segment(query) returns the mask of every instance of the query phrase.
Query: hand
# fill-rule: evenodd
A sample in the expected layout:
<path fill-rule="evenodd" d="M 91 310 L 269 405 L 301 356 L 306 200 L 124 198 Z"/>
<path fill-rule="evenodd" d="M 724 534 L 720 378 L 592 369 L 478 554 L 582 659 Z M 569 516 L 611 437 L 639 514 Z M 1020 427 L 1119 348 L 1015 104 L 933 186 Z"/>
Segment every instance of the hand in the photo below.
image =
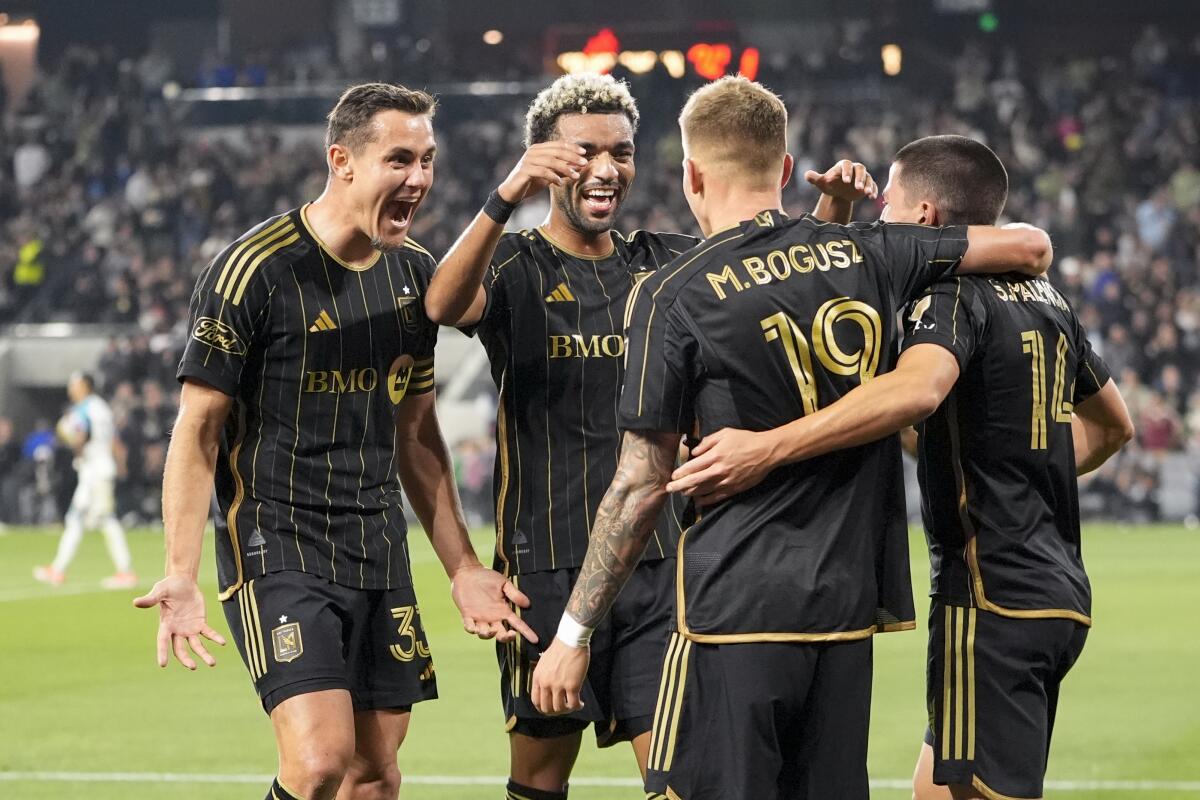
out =
<path fill-rule="evenodd" d="M 580 693 L 590 662 L 590 649 L 586 647 L 571 647 L 555 637 L 549 647 L 541 656 L 535 669 L 532 681 L 531 698 L 536 708 L 543 714 L 552 716 L 566 714 L 584 708 Z"/>
<path fill-rule="evenodd" d="M 499 196 L 509 203 L 518 203 L 542 190 L 551 184 L 560 185 L 579 178 L 579 170 L 587 164 L 583 148 L 557 140 L 534 144 L 527 150 L 505 180 L 498 187 Z"/>
<path fill-rule="evenodd" d="M 536 633 L 521 619 L 510 603 L 522 608 L 530 607 L 530 600 L 502 575 L 481 565 L 461 568 L 452 577 L 452 597 L 462 616 L 464 630 L 485 640 L 495 638 L 503 642 L 513 641 L 519 634 L 532 643 L 539 642 Z"/>
<path fill-rule="evenodd" d="M 803 178 L 823 193 L 835 198 L 852 202 L 858 201 L 865 197 L 875 199 L 878 193 L 878 186 L 863 164 L 843 159 L 837 163 L 823 174 L 812 170 L 807 170 Z"/>
<path fill-rule="evenodd" d="M 209 667 L 215 666 L 215 660 L 207 651 L 200 637 L 204 637 L 221 646 L 225 645 L 225 638 L 207 624 L 204 598 L 196 582 L 179 576 L 167 576 L 155 584 L 148 594 L 134 599 L 133 605 L 138 608 L 159 607 L 160 617 L 157 639 L 157 661 L 160 667 L 166 667 L 169 660 L 169 652 L 173 651 L 178 661 L 189 670 L 194 670 L 198 667 L 188 651 L 188 647 Z"/>
<path fill-rule="evenodd" d="M 774 467 L 771 443 L 766 434 L 730 428 L 724 428 L 705 437 L 692 451 L 692 459 L 675 469 L 666 488 L 668 492 L 679 492 L 694 499 L 700 505 L 710 505 L 757 485 Z"/>

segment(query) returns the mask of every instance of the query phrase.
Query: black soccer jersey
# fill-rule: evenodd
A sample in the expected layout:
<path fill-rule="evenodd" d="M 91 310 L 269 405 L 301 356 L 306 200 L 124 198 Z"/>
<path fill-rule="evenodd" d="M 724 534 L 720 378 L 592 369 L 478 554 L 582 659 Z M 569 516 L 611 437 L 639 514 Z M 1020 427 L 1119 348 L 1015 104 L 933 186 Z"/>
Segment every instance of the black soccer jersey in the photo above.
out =
<path fill-rule="evenodd" d="M 505 234 L 498 244 L 485 284 L 489 304 L 476 330 L 486 349 L 499 395 L 497 418 L 497 455 L 494 482 L 497 527 L 496 566 L 512 575 L 582 565 L 595 512 L 614 475 L 620 444 L 617 413 L 625 362 L 624 328 L 627 300 L 632 287 L 696 243 L 694 237 L 638 231 L 625 238 L 613 232 L 614 252 L 603 259 L 575 253 L 554 242 L 540 229 Z M 672 502 L 660 520 L 645 553 L 647 559 L 671 556 L 678 538 L 680 509 Z"/>
<path fill-rule="evenodd" d="M 727 426 L 760 431 L 778 427 L 827 405 L 894 364 L 897 341 L 897 310 L 959 262 L 966 249 L 966 228 L 876 224 L 825 225 L 809 215 L 790 220 L 766 210 L 753 219 L 716 234 L 638 286 L 632 301 L 627 377 L 621 402 L 621 426 L 631 430 L 690 431 L 698 420 L 703 435 Z M 690 639 L 703 642 L 810 641 L 863 638 L 879 630 L 912 627 L 914 619 L 908 565 L 898 436 L 773 470 L 758 486 L 708 508 L 682 538 L 677 586 L 677 627 Z"/>
<path fill-rule="evenodd" d="M 371 266 L 355 267 L 340 261 L 315 237 L 301 208 L 263 222 L 230 245 L 200 274 L 191 303 L 189 337 L 177 376 L 202 381 L 235 398 L 216 464 L 218 571 L 223 600 L 247 579 L 271 572 L 296 569 L 354 588 L 377 589 L 403 587 L 411 582 L 400 487 L 394 466 L 396 407 L 405 396 L 433 390 L 433 352 L 437 329 L 425 316 L 422 300 L 435 260 L 411 239 L 398 253 L 381 254 Z"/>
<path fill-rule="evenodd" d="M 954 353 L 962 374 L 942 406 L 920 426 L 920 475 L 924 518 L 931 555 L 932 592 L 953 604 L 975 606 L 1012 617 L 1064 617 L 1090 623 L 1090 588 L 1081 557 L 1079 518 L 1071 417 L 1073 405 L 1095 394 L 1109 379 L 1107 367 L 1093 351 L 1080 322 L 1067 302 L 1046 280 L 1012 275 L 994 278 L 964 277 L 937 282 L 907 313 L 905 347 L 934 342 Z"/>

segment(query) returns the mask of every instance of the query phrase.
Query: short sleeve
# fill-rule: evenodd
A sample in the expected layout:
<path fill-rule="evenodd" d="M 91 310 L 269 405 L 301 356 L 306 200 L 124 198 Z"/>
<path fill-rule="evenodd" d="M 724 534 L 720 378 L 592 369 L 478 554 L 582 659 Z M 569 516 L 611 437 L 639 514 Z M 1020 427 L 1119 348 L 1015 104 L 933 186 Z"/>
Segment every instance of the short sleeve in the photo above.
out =
<path fill-rule="evenodd" d="M 904 313 L 905 336 L 903 346 L 905 350 L 918 344 L 937 344 L 950 351 L 955 357 L 961 371 L 965 371 L 985 331 L 987 307 L 979 298 L 973 281 L 956 277 L 939 280 L 927 289 L 925 293 L 907 307 Z"/>
<path fill-rule="evenodd" d="M 859 238 L 869 257 L 887 272 L 898 303 L 903 304 L 913 301 L 931 284 L 957 267 L 966 253 L 968 245 L 967 227 L 962 225 L 935 227 L 908 224 L 876 222 L 868 225 L 853 225 L 849 227 Z"/>
<path fill-rule="evenodd" d="M 1107 365 L 1093 348 L 1082 324 L 1076 321 L 1077 349 L 1080 355 L 1077 364 L 1072 403 L 1079 404 L 1101 390 L 1111 377 L 1111 373 Z"/>
<path fill-rule="evenodd" d="M 521 255 L 524 238 L 518 233 L 505 233 L 498 244 L 488 268 L 485 272 L 482 286 L 485 293 L 485 308 L 479 321 L 473 325 L 461 326 L 460 330 L 471 337 L 482 329 L 493 329 L 505 327 L 510 313 L 509 294 L 506 284 L 517 274 L 517 270 L 511 269 L 512 263 Z"/>
<path fill-rule="evenodd" d="M 649 285 L 658 282 L 648 278 L 640 284 L 632 301 L 626 334 L 628 342 L 625 380 L 620 403 L 619 425 L 624 430 L 688 433 L 693 430 L 695 417 L 694 400 L 696 377 L 700 371 L 698 343 L 681 313 L 673 306 L 657 302 Z"/>
<path fill-rule="evenodd" d="M 191 298 L 187 340 L 177 372 L 177 379 L 196 378 L 231 396 L 236 395 L 250 348 L 266 318 L 271 296 L 270 286 L 262 268 L 237 281 L 237 249 L 232 247 L 215 259 L 200 275 Z"/>
<path fill-rule="evenodd" d="M 434 356 L 439 327 L 427 317 L 422 302 L 414 302 L 401 307 L 405 331 L 405 352 L 414 359 L 406 391 L 407 395 L 425 394 L 434 390 L 435 386 Z M 409 273 L 422 295 L 426 293 L 436 265 L 434 258 L 422 249 L 416 253 L 406 253 Z"/>

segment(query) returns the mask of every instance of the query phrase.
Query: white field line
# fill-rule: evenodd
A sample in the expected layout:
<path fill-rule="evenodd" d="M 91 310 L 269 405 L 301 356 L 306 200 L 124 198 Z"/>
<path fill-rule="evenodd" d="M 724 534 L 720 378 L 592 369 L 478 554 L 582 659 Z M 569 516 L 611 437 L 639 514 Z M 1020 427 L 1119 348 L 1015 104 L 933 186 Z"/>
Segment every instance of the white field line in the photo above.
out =
<path fill-rule="evenodd" d="M 0 771 L 0 782 L 153 783 L 269 784 L 273 775 L 127 772 Z M 1074 780 L 1052 780 L 1046 782 L 1045 789 L 1058 791 L 1191 792 L 1200 793 L 1200 781 Z M 507 784 L 507 778 L 502 776 L 406 775 L 402 778 L 407 784 L 462 786 L 501 786 Z M 572 777 L 571 785 L 599 787 L 641 787 L 641 780 L 625 778 Z M 877 779 L 870 782 L 872 789 L 907 789 L 911 787 L 911 779 Z"/>
<path fill-rule="evenodd" d="M 86 585 L 62 587 L 28 587 L 9 589 L 0 589 L 0 602 L 12 602 L 32 600 L 52 600 L 57 598 L 99 593 L 106 593 L 118 591 L 105 589 L 98 585 Z M 135 589 L 141 591 L 148 587 L 139 586 L 132 589 L 120 590 L 132 593 Z"/>

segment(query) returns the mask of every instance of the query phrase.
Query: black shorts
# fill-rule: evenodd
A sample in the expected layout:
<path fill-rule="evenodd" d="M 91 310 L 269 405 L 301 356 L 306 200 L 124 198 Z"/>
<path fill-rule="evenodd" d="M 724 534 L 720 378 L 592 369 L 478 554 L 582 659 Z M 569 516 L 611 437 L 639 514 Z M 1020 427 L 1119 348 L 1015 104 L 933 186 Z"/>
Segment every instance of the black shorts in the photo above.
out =
<path fill-rule="evenodd" d="M 1060 684 L 1084 648 L 1088 627 L 1069 619 L 1013 619 L 980 609 L 951 606 L 936 598 L 931 602 L 927 682 L 927 700 L 930 724 L 925 741 L 933 747 L 933 783 L 971 785 L 988 797 L 1041 798 Z"/>
<path fill-rule="evenodd" d="M 382 709 L 409 709 L 412 704 L 437 697 L 435 673 L 412 587 L 383 590 L 360 590 L 337 585 L 323 578 L 296 571 L 270 573 L 247 582 L 222 604 L 229 627 L 268 715 L 282 702 L 295 695 L 331 689 L 349 690 L 355 711 Z"/>
<path fill-rule="evenodd" d="M 673 633 L 664 664 L 645 787 L 648 800 L 731 800 L 738 797 L 759 800 L 832 800 L 867 800 L 869 793 L 866 763 L 872 682 L 872 639 L 822 643 L 783 643 L 753 642 L 717 645 L 693 643 Z"/>
<path fill-rule="evenodd" d="M 640 562 L 613 606 L 611 614 L 598 626 L 591 641 L 591 662 L 581 695 L 585 706 L 579 711 L 564 716 L 548 717 L 538 713 L 529 696 L 533 672 L 541 651 L 552 642 L 579 571 L 578 567 L 512 576 L 511 580 L 531 600 L 530 608 L 517 611 L 539 637 L 539 645 L 534 646 L 522 639 L 497 645 L 501 677 L 501 694 L 508 731 L 538 738 L 549 738 L 571 734 L 594 722 L 598 745 L 602 747 L 633 739 L 651 729 L 662 658 L 670 627 L 673 604 L 675 559 Z"/>

